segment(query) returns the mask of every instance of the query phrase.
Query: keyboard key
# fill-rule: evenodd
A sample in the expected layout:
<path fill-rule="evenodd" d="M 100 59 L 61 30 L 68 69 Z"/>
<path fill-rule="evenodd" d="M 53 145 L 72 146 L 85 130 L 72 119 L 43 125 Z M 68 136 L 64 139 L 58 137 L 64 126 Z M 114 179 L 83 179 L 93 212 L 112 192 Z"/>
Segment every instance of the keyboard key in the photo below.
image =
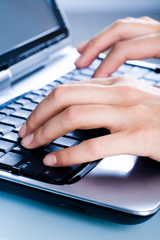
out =
<path fill-rule="evenodd" d="M 86 133 L 87 132 L 83 131 L 76 130 L 71 132 L 70 132 L 65 135 L 65 136 L 79 140 L 81 140 L 85 137 Z"/>
<path fill-rule="evenodd" d="M 44 171 L 41 173 L 40 174 L 40 178 L 41 178 L 46 181 L 51 183 L 55 183 L 60 184 L 66 183 L 66 181 L 70 179 L 74 172 L 73 171 L 72 167 L 58 167 L 56 168 L 48 168 Z"/>
<path fill-rule="evenodd" d="M 32 101 L 37 97 L 37 94 L 29 93 L 25 95 L 24 98 L 27 99 L 28 99 Z"/>
<path fill-rule="evenodd" d="M 18 103 L 22 105 L 24 105 L 32 102 L 28 99 L 22 98 L 21 98 L 17 100 L 16 99 L 16 103 Z M 36 96 L 36 95 L 35 94 L 35 96 Z"/>
<path fill-rule="evenodd" d="M 2 123 L 12 126 L 17 127 L 23 124 L 25 121 L 26 120 L 22 119 L 10 116 L 8 116 L 4 118 L 1 120 L 1 124 Z"/>
<path fill-rule="evenodd" d="M 160 81 L 158 82 L 157 83 L 156 81 L 155 86 L 160 87 Z"/>
<path fill-rule="evenodd" d="M 38 154 L 37 150 L 36 149 L 30 150 L 32 149 L 27 149 L 23 147 L 21 147 L 23 146 L 19 144 L 19 145 L 14 147 L 12 151 L 18 153 L 27 157 L 30 157 Z"/>
<path fill-rule="evenodd" d="M 47 91 L 45 92 L 50 93 L 53 89 L 54 87 L 51 85 L 49 85 L 53 83 L 50 83 L 50 84 L 43 87 L 40 89 Z"/>
<path fill-rule="evenodd" d="M 94 75 L 94 70 L 92 69 L 87 68 L 83 68 L 79 70 L 80 72 L 80 74 L 85 75 L 89 77 L 92 77 L 93 73 Z"/>
<path fill-rule="evenodd" d="M 85 75 L 76 75 L 71 78 L 71 79 L 75 81 L 80 81 L 89 79 L 91 77 L 89 77 Z"/>
<path fill-rule="evenodd" d="M 0 124 L 0 134 L 4 135 L 13 130 L 14 128 L 10 126 L 2 124 Z"/>
<path fill-rule="evenodd" d="M 15 142 L 16 143 L 20 141 L 20 139 L 17 133 L 13 132 L 11 132 L 9 133 L 5 135 L 4 135 L 2 139 L 9 140 L 7 141 Z"/>
<path fill-rule="evenodd" d="M 116 70 L 122 74 L 125 74 L 130 71 L 133 67 L 132 65 L 122 64 L 124 65 L 122 65 Z"/>
<path fill-rule="evenodd" d="M 100 60 L 102 59 L 96 59 L 90 64 L 89 68 L 95 70 L 98 68 L 102 61 Z"/>
<path fill-rule="evenodd" d="M 142 82 L 152 85 L 156 85 L 156 82 L 151 80 L 147 80 L 143 78 L 138 80 L 141 82 Z"/>
<path fill-rule="evenodd" d="M 33 102 L 38 104 L 39 103 L 46 97 L 43 96 L 38 96 L 32 100 Z"/>
<path fill-rule="evenodd" d="M 22 107 L 22 105 L 17 103 L 13 103 L 9 105 L 8 104 L 7 108 L 12 108 L 10 109 L 16 110 Z"/>
<path fill-rule="evenodd" d="M 37 104 L 35 103 L 29 103 L 25 105 L 24 104 L 23 109 L 27 110 L 32 111 L 36 108 Z"/>
<path fill-rule="evenodd" d="M 9 141 L 0 140 L 0 149 L 2 152 L 6 152 L 7 153 L 8 152 L 15 147 L 15 143 L 7 142 Z"/>
<path fill-rule="evenodd" d="M 44 151 L 46 151 L 46 153 L 49 152 L 47 153 L 54 152 L 58 151 L 64 148 L 51 144 L 47 145 L 49 146 L 44 147 Z"/>
<path fill-rule="evenodd" d="M 59 145 L 63 147 L 70 147 L 79 143 L 79 141 L 77 141 L 77 140 L 64 137 L 61 137 L 53 141 L 53 144 L 55 144 Z"/>
<path fill-rule="evenodd" d="M 4 108 L 0 110 L 0 113 L 2 113 L 6 115 L 9 115 L 13 113 L 15 111 L 13 109 L 5 108 Z"/>
<path fill-rule="evenodd" d="M 21 127 L 22 126 L 18 126 L 18 127 L 13 129 L 14 132 L 18 133 Z"/>
<path fill-rule="evenodd" d="M 36 89 L 32 90 L 32 93 L 37 94 L 39 97 L 39 95 L 46 96 L 47 94 L 47 92 L 43 89 Z"/>
<path fill-rule="evenodd" d="M 4 153 L 0 151 L 0 159 L 4 154 Z"/>
<path fill-rule="evenodd" d="M 160 73 L 156 73 L 152 71 L 150 71 L 146 76 L 145 74 L 145 78 L 151 80 L 160 81 Z"/>
<path fill-rule="evenodd" d="M 40 156 L 37 156 L 33 157 L 27 161 L 23 163 L 19 166 L 18 166 L 21 172 L 27 175 L 35 177 L 39 175 L 40 173 L 46 169 L 45 165 L 43 164 L 42 159 Z"/>
<path fill-rule="evenodd" d="M 32 112 L 27 110 L 21 109 L 19 109 L 12 113 L 12 116 L 14 116 L 22 118 L 27 119 L 31 113 Z"/>
<path fill-rule="evenodd" d="M 150 72 L 150 70 L 145 68 L 134 67 L 128 72 L 126 73 L 129 74 L 129 75 L 134 77 L 138 79 L 139 79 L 143 77 L 145 77 L 143 76 Z"/>
<path fill-rule="evenodd" d="M 2 113 L 0 113 L 0 120 L 4 118 L 5 116 L 6 118 L 6 115 Z"/>
<path fill-rule="evenodd" d="M 14 166 L 20 163 L 24 158 L 24 157 L 20 155 L 15 153 L 10 152 L 6 154 L 0 158 L 0 168 L 11 170 L 13 166 Z"/>

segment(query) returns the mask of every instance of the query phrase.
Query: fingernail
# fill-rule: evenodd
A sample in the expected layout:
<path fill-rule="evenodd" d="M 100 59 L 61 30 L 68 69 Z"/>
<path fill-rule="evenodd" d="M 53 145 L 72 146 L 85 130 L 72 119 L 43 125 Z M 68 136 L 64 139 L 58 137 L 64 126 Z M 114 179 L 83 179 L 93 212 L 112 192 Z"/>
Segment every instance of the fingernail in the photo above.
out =
<path fill-rule="evenodd" d="M 26 134 L 26 123 L 24 123 L 21 127 L 18 134 L 19 134 L 19 135 L 22 139 Z"/>
<path fill-rule="evenodd" d="M 55 155 L 48 155 L 50 156 L 46 156 L 43 161 L 43 163 L 47 166 L 53 167 L 57 162 L 57 159 Z"/>
<path fill-rule="evenodd" d="M 34 133 L 30 134 L 23 138 L 23 141 L 22 139 L 21 144 L 25 147 L 26 147 L 32 143 L 33 138 L 33 134 Z"/>

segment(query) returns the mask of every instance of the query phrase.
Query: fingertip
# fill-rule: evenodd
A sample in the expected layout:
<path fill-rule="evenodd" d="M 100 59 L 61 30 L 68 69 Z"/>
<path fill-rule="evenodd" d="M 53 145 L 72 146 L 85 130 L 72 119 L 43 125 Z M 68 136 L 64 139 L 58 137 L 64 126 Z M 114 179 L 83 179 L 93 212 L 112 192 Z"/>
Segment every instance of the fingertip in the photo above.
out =
<path fill-rule="evenodd" d="M 23 138 L 21 142 L 22 146 L 27 148 L 31 146 L 29 145 L 31 145 L 33 141 L 34 135 L 33 133 L 32 133 L 28 135 Z"/>
<path fill-rule="evenodd" d="M 44 165 L 50 167 L 55 167 L 57 163 L 57 157 L 53 154 L 49 154 L 51 155 L 47 155 L 43 160 Z"/>
<path fill-rule="evenodd" d="M 88 42 L 89 41 L 84 41 L 80 43 L 77 47 L 77 49 L 79 53 L 83 53 L 83 52 L 87 46 Z"/>

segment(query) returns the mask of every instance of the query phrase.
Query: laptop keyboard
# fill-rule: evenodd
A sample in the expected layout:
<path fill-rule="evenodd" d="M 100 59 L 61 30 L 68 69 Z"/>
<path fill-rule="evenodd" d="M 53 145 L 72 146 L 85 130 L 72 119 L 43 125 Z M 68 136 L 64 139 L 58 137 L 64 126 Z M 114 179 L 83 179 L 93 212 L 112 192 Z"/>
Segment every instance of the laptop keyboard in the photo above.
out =
<path fill-rule="evenodd" d="M 20 139 L 18 136 L 18 132 L 21 126 L 26 120 L 37 104 L 43 100 L 57 85 L 66 83 L 70 81 L 78 81 L 89 78 L 92 76 L 95 70 L 100 64 L 102 59 L 98 58 L 88 68 L 80 69 L 75 69 L 47 85 L 39 89 L 35 89 L 21 96 L 10 101 L 1 108 L 0 109 L 0 170 L 9 172 L 13 174 L 22 176 L 45 182 L 56 184 L 69 184 L 77 181 L 98 164 L 99 160 L 94 162 L 75 165 L 67 167 L 62 167 L 54 168 L 46 167 L 43 163 L 43 159 L 46 154 L 65 148 L 73 146 L 89 138 L 103 135 L 109 132 L 105 129 L 85 130 L 76 130 L 67 134 L 66 135 L 54 140 L 48 145 L 33 150 L 29 150 L 22 147 L 20 143 Z M 124 74 L 129 74 L 136 77 L 141 81 L 146 81 L 150 84 L 160 86 L 160 74 L 152 70 L 127 64 L 123 64 L 112 76 L 116 76 Z"/>

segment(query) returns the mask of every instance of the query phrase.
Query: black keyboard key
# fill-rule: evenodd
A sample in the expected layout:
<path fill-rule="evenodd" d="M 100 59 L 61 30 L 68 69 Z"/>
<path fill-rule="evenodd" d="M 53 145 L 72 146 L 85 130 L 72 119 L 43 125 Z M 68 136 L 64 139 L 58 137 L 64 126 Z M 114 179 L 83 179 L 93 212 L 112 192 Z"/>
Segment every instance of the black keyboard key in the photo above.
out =
<path fill-rule="evenodd" d="M 10 142 L 2 140 L 0 140 L 0 150 L 7 153 L 8 152 L 15 147 L 15 143 Z"/>
<path fill-rule="evenodd" d="M 38 156 L 35 156 L 31 158 L 30 159 L 23 163 L 19 166 L 18 166 L 20 170 L 20 172 L 24 174 L 24 175 L 28 175 L 34 177 L 38 176 L 41 172 L 45 170 L 46 168 L 42 161 L 42 157 Z"/>
<path fill-rule="evenodd" d="M 12 167 L 20 163 L 24 158 L 24 157 L 20 155 L 15 153 L 10 152 L 6 154 L 0 158 L 0 168 L 10 170 L 12 169 Z"/>
<path fill-rule="evenodd" d="M 65 135 L 65 136 L 79 140 L 81 140 L 85 137 L 86 133 L 87 132 L 83 131 L 76 130 L 71 132 L 70 132 Z"/>
<path fill-rule="evenodd" d="M 70 147 L 79 143 L 79 141 L 77 141 L 77 140 L 64 137 L 61 137 L 53 141 L 53 144 L 55 144 L 59 145 L 63 147 Z"/>
<path fill-rule="evenodd" d="M 12 151 L 18 153 L 27 157 L 30 157 L 34 155 L 37 155 L 37 150 L 35 149 L 32 150 L 24 148 L 24 147 L 21 146 L 23 145 L 17 145 L 19 146 L 15 146 Z"/>
<path fill-rule="evenodd" d="M 25 121 L 26 120 L 22 119 L 10 116 L 8 116 L 4 118 L 1 120 L 1 124 L 2 123 L 12 126 L 17 127 L 23 124 Z"/>
<path fill-rule="evenodd" d="M 14 116 L 22 118 L 27 119 L 31 113 L 32 112 L 27 110 L 21 109 L 19 109 L 13 113 L 12 112 L 12 116 Z"/>
<path fill-rule="evenodd" d="M 9 140 L 7 141 L 15 142 L 16 143 L 20 141 L 20 139 L 17 133 L 13 132 L 11 132 L 9 133 L 5 135 L 4 135 L 2 139 Z"/>
<path fill-rule="evenodd" d="M 7 125 L 1 124 L 0 124 L 0 134 L 4 135 L 13 130 L 15 128 Z"/>
<path fill-rule="evenodd" d="M 74 171 L 79 167 L 79 165 L 75 166 L 74 168 L 70 167 L 61 167 L 51 168 L 47 168 L 46 170 L 41 173 L 40 173 L 39 177 L 44 180 L 51 183 L 62 184 L 68 183 L 67 182 L 71 177 L 72 176 L 74 175 Z"/>
<path fill-rule="evenodd" d="M 46 151 L 46 153 L 55 152 L 60 150 L 64 148 L 51 144 L 47 145 L 49 146 L 44 147 L 44 151 Z"/>

